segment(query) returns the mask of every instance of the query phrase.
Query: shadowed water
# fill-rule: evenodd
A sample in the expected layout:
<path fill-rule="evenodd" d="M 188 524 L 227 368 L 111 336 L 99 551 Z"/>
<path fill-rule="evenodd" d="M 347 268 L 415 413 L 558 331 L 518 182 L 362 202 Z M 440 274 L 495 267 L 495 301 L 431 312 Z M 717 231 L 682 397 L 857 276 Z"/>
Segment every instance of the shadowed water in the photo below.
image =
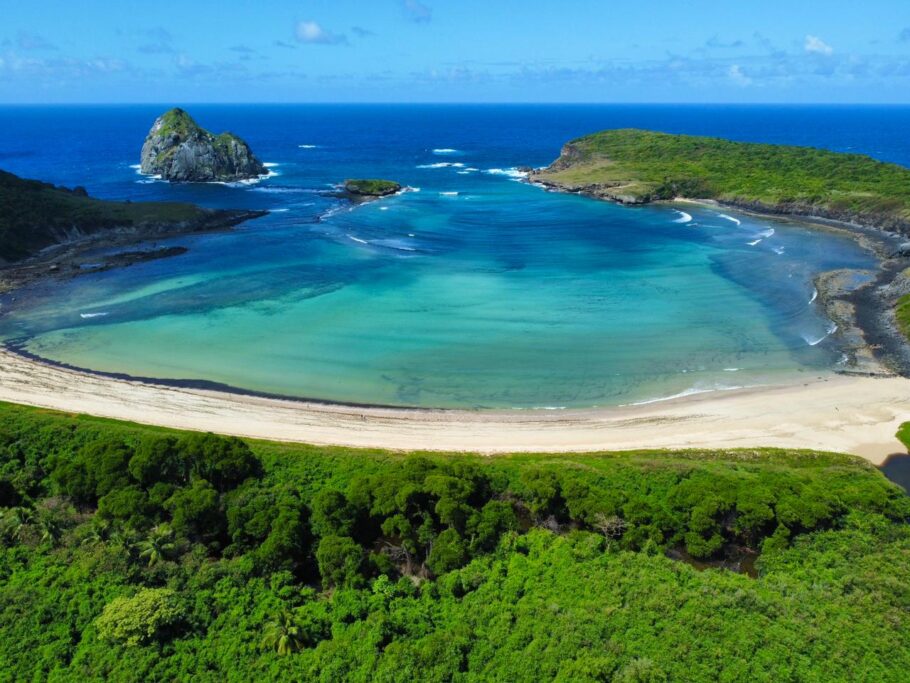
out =
<path fill-rule="evenodd" d="M 11 171 L 64 183 L 83 184 L 100 197 L 189 200 L 209 205 L 272 209 L 272 214 L 228 232 L 166 241 L 191 248 L 182 256 L 39 286 L 0 301 L 0 335 L 41 356 L 81 367 L 148 377 L 210 380 L 249 390 L 334 401 L 432 407 L 560 408 L 633 403 L 686 393 L 784 381 L 798 374 L 831 371 L 841 354 L 829 336 L 832 326 L 815 306 L 812 277 L 825 269 L 872 266 L 873 260 L 850 240 L 788 224 L 695 206 L 630 208 L 545 191 L 517 181 L 516 164 L 542 165 L 557 155 L 561 141 L 635 113 L 593 108 L 536 111 L 532 108 L 198 108 L 200 124 L 242 134 L 278 175 L 253 186 L 170 185 L 142 178 L 131 168 L 155 108 L 77 110 L 73 133 L 97 144 L 98 155 L 77 155 L 84 167 L 59 169 L 52 159 L 73 163 L 56 148 L 20 157 L 14 141 L 28 141 L 30 123 L 21 116 L 6 121 L 0 145 Z M 392 178 L 419 190 L 355 207 L 324 192 L 336 181 L 363 176 Z M 99 120 L 111 123 L 103 140 L 95 137 Z M 641 109 L 637 118 L 654 117 L 653 110 Z M 36 118 L 62 116 L 39 109 Z"/>

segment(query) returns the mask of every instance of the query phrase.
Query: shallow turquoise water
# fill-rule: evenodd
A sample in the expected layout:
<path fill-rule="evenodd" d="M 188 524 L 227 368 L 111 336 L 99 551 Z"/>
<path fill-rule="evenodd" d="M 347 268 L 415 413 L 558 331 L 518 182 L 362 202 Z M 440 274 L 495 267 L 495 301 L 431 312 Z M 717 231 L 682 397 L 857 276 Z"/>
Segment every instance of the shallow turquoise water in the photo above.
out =
<path fill-rule="evenodd" d="M 555 194 L 516 181 L 512 163 L 546 164 L 559 150 L 549 143 L 531 146 L 526 136 L 484 145 L 470 126 L 427 122 L 389 140 L 372 132 L 324 122 L 323 129 L 296 130 L 290 117 L 284 128 L 252 143 L 279 174 L 255 186 L 176 186 L 148 182 L 134 173 L 128 140 L 104 162 L 109 179 L 89 191 L 106 196 L 187 199 L 212 205 L 269 208 L 275 212 L 229 233 L 182 238 L 168 242 L 191 247 L 184 256 L 40 286 L 0 301 L 0 336 L 38 355 L 75 366 L 142 377 L 216 382 L 251 391 L 344 402 L 432 407 L 548 408 L 627 404 L 685 393 L 785 381 L 799 374 L 829 372 L 842 357 L 813 298 L 812 276 L 831 268 L 872 266 L 873 260 L 850 240 L 793 225 L 692 206 L 626 208 L 575 196 Z M 354 175 L 383 175 L 421 190 L 355 207 L 323 194 L 330 183 Z M 220 126 L 245 133 L 241 121 Z M 435 147 L 456 148 L 456 153 L 433 152 Z"/>

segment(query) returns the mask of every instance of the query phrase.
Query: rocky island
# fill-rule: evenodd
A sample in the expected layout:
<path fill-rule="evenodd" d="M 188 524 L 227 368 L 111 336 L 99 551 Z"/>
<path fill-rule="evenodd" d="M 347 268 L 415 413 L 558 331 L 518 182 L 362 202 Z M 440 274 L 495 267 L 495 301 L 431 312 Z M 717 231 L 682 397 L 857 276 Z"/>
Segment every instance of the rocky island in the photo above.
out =
<path fill-rule="evenodd" d="M 79 255 L 90 249 L 120 247 L 145 241 L 184 234 L 226 229 L 246 220 L 264 215 L 265 211 L 208 209 L 185 203 L 163 202 L 113 202 L 90 197 L 84 188 L 71 189 L 35 180 L 24 179 L 0 170 L 0 270 L 0 292 L 16 287 L 47 273 L 89 272 L 80 268 Z M 110 255 L 98 263 L 99 257 L 92 257 L 94 269 L 127 265 L 134 262 L 178 254 L 174 247 L 157 250 L 144 250 Z"/>
<path fill-rule="evenodd" d="M 391 195 L 401 191 L 402 187 L 400 184 L 394 181 L 378 179 L 346 179 L 343 185 L 343 193 L 350 198 L 356 201 L 365 201 Z"/>
<path fill-rule="evenodd" d="M 186 111 L 175 107 L 156 119 L 142 147 L 140 170 L 143 174 L 158 175 L 163 179 L 174 182 L 190 182 L 237 181 L 257 178 L 269 173 L 262 162 L 254 155 L 246 142 L 234 134 L 227 132 L 215 135 L 200 127 Z"/>

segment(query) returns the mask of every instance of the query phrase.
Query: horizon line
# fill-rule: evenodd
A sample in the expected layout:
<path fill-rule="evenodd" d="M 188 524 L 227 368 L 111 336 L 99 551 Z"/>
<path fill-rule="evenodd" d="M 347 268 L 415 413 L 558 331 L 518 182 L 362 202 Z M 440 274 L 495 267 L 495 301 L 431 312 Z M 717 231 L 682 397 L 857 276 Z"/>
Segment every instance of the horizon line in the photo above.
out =
<path fill-rule="evenodd" d="M 511 102 L 481 101 L 187 101 L 175 100 L 173 101 L 186 106 L 196 105 L 209 106 L 290 106 L 310 105 L 315 106 L 731 106 L 830 107 L 910 107 L 910 101 L 904 102 L 789 102 L 767 101 L 736 102 L 714 101 L 625 101 L 605 102 L 567 101 L 563 102 L 541 101 L 517 101 Z M 77 106 L 167 106 L 167 101 L 85 101 L 61 102 L 0 102 L 0 107 Z"/>

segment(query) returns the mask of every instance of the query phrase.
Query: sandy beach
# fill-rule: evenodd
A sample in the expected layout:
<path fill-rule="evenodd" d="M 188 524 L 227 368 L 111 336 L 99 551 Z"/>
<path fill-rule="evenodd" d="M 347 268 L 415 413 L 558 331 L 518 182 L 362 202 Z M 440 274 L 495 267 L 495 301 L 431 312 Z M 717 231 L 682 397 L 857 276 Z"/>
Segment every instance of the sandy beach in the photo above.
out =
<path fill-rule="evenodd" d="M 161 426 L 257 438 L 342 446 L 481 452 L 491 454 L 514 451 L 565 452 L 651 448 L 707 448 L 776 447 L 816 449 L 852 453 L 879 465 L 890 455 L 905 451 L 894 436 L 901 422 L 910 421 L 910 380 L 901 377 L 813 376 L 799 385 L 756 388 L 696 395 L 647 405 L 583 410 L 469 412 L 347 407 L 165 386 L 106 377 L 52 366 L 0 350 L 0 400 Z"/>

